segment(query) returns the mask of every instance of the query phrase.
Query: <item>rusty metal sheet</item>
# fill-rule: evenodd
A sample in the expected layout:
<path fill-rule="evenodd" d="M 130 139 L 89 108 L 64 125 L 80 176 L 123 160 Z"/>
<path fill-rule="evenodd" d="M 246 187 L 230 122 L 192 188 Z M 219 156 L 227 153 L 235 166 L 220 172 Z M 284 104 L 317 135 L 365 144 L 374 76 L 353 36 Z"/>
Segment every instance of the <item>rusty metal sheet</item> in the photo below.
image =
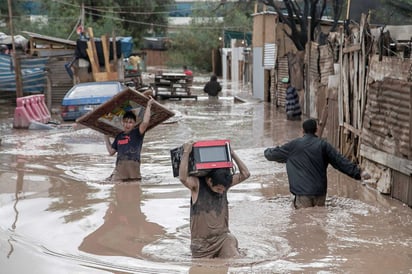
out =
<path fill-rule="evenodd" d="M 366 144 L 372 147 L 399 157 L 409 157 L 411 148 L 409 143 L 410 137 L 410 122 L 411 116 L 410 107 L 411 109 L 410 93 L 411 83 L 396 79 L 387 78 L 382 81 L 376 81 L 369 86 L 368 101 L 365 112 L 365 116 L 363 124 L 364 128 L 362 134 L 362 143 Z"/>

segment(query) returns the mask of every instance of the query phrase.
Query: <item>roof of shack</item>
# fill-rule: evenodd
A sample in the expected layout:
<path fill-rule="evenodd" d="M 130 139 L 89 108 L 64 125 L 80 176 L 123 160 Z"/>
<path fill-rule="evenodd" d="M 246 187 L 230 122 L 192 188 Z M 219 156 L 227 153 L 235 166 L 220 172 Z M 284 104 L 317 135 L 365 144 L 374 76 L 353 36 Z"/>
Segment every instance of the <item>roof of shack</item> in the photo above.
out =
<path fill-rule="evenodd" d="M 46 41 L 56 43 L 63 44 L 67 45 L 76 46 L 76 41 L 65 39 L 49 36 L 39 34 L 27 31 L 23 31 L 21 32 L 27 35 L 31 38 L 38 40 Z"/>

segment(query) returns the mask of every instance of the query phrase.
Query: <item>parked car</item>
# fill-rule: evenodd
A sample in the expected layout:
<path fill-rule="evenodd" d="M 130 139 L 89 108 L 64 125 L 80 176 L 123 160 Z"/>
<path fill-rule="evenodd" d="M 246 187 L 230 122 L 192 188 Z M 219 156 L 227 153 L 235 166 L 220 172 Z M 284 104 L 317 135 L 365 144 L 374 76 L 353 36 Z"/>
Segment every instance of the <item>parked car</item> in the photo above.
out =
<path fill-rule="evenodd" d="M 108 81 L 106 82 L 92 82 L 80 83 L 75 85 L 67 92 L 62 101 L 61 108 L 61 116 L 64 121 L 73 121 L 94 109 L 101 104 L 109 100 L 115 95 L 128 88 L 120 82 L 116 81 Z"/>

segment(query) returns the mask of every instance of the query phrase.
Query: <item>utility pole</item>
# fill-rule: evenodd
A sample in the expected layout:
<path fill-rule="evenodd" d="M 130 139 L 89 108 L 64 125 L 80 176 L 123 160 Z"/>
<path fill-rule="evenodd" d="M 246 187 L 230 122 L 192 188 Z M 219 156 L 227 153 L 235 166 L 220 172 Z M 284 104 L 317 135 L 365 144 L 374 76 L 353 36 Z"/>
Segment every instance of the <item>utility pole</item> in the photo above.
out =
<path fill-rule="evenodd" d="M 22 83 L 21 78 L 20 60 L 18 59 L 16 55 L 17 53 L 14 39 L 14 35 L 12 17 L 12 7 L 11 0 L 8 0 L 9 21 L 9 26 L 12 43 L 12 53 L 11 53 L 13 60 L 13 65 L 15 73 L 16 85 L 16 97 L 22 97 L 23 95 Z"/>
<path fill-rule="evenodd" d="M 84 2 L 82 2 L 81 9 L 81 25 L 84 29 L 85 15 Z"/>

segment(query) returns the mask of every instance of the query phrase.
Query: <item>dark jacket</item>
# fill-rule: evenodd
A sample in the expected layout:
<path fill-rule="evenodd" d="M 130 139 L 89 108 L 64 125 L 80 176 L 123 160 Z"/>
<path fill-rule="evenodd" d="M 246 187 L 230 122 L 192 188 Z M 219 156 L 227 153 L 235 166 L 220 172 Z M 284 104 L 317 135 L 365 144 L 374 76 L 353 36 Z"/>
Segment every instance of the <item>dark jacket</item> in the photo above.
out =
<path fill-rule="evenodd" d="M 210 96 L 217 96 L 218 94 L 222 89 L 222 88 L 219 82 L 211 80 L 212 81 L 207 82 L 205 86 L 204 87 L 204 92 L 205 92 Z"/>
<path fill-rule="evenodd" d="M 329 163 L 338 170 L 357 180 L 361 179 L 360 175 L 361 171 L 359 167 L 350 161 L 337 151 L 332 145 L 312 134 L 305 134 L 304 136 L 293 140 L 281 146 L 273 148 L 269 148 L 264 151 L 264 155 L 268 161 L 274 161 L 282 163 L 286 163 L 286 167 L 290 186 L 290 192 L 295 195 L 326 195 L 327 191 L 327 168 Z"/>

